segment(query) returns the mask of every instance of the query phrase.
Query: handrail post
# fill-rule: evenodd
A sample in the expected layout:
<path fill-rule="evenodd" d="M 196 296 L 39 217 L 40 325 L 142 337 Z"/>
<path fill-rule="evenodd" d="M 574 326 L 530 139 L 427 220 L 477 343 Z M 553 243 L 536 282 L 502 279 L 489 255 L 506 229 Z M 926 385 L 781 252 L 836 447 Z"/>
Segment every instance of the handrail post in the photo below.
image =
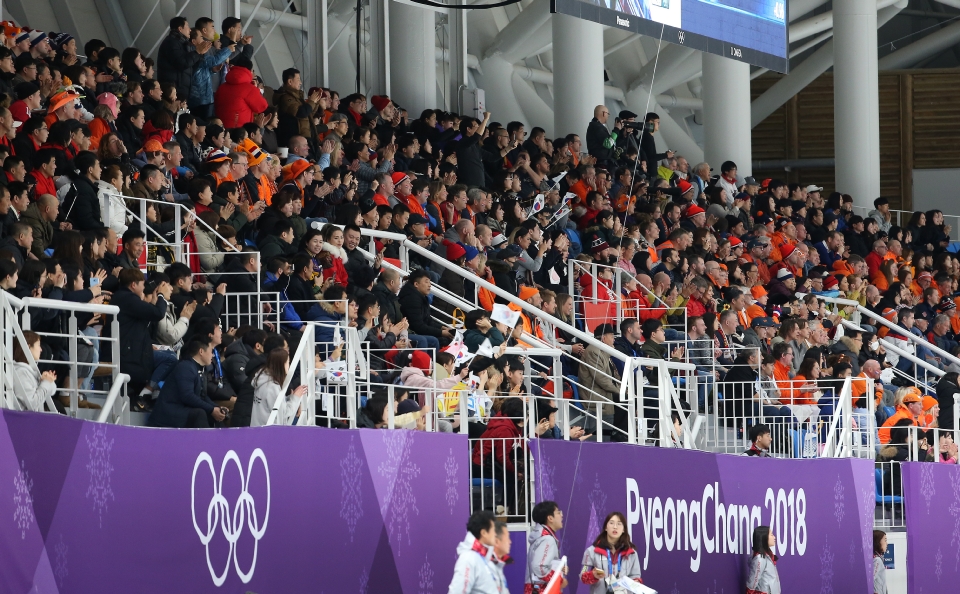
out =
<path fill-rule="evenodd" d="M 315 426 L 316 422 L 316 376 L 317 372 L 315 360 L 316 359 L 315 336 L 312 332 L 307 336 L 302 336 L 300 340 L 307 340 L 304 356 L 306 360 L 301 362 L 301 370 L 307 369 L 306 375 L 301 372 L 301 376 L 307 387 L 306 403 L 301 402 L 301 422 L 297 422 L 300 425 Z"/>
<path fill-rule="evenodd" d="M 69 343 L 68 341 L 69 363 L 69 375 L 71 384 L 70 395 L 70 415 L 76 418 L 79 405 L 79 387 L 77 363 L 77 337 L 78 331 L 75 313 L 71 312 L 68 321 Z"/>
<path fill-rule="evenodd" d="M 187 263 L 184 258 L 183 247 L 184 246 L 183 239 L 184 239 L 182 226 L 183 222 L 181 218 L 180 207 L 174 207 L 174 220 L 176 232 L 175 233 L 176 240 L 175 247 L 175 257 L 178 263 Z"/>

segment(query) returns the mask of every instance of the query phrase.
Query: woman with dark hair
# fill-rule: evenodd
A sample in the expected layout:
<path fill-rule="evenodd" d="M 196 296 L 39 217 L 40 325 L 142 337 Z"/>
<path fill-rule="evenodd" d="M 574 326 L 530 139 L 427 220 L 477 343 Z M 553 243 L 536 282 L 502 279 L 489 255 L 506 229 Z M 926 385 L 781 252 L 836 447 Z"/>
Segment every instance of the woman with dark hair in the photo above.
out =
<path fill-rule="evenodd" d="M 70 178 L 74 189 L 68 192 L 61 208 L 64 212 L 64 219 L 72 223 L 74 229 L 80 231 L 104 227 L 101 217 L 101 209 L 98 194 L 98 188 L 101 172 L 99 161 L 94 153 L 89 151 L 80 151 L 74 161 L 75 171 L 71 172 Z"/>
<path fill-rule="evenodd" d="M 142 105 L 133 105 L 122 108 L 116 122 L 117 132 L 128 154 L 136 154 L 141 150 L 143 142 L 142 133 L 145 122 L 144 110 Z"/>
<path fill-rule="evenodd" d="M 604 528 L 584 554 L 583 559 L 583 568 L 580 574 L 581 582 L 590 586 L 590 594 L 604 594 L 613 590 L 616 584 L 622 577 L 642 583 L 641 574 L 641 565 L 639 557 L 626 529 L 627 523 L 625 516 L 620 512 L 612 512 L 604 520 Z"/>
<path fill-rule="evenodd" d="M 279 347 L 270 351 L 262 368 L 253 377 L 254 396 L 253 407 L 250 426 L 254 427 L 266 425 L 289 371 L 289 353 L 286 348 Z M 288 393 L 279 407 L 277 425 L 290 425 L 295 423 L 300 413 L 300 405 L 302 398 L 307 392 L 307 386 L 301 385 Z"/>
<path fill-rule="evenodd" d="M 780 594 L 781 590 L 780 581 L 776 565 L 778 559 L 773 550 L 776 545 L 776 536 L 768 526 L 758 526 L 753 530 L 752 547 L 753 554 L 749 564 L 749 572 L 746 587 L 747 594 Z"/>
<path fill-rule="evenodd" d="M 162 144 L 172 140 L 174 135 L 174 126 L 175 118 L 174 113 L 166 109 L 160 109 L 155 112 L 148 122 L 144 125 L 142 134 L 144 143 L 150 140 L 156 140 Z M 176 92 L 174 87 L 174 94 Z"/>
<path fill-rule="evenodd" d="M 883 558 L 887 549 L 887 537 L 885 532 L 880 530 L 873 530 L 873 590 L 874 594 L 887 594 L 886 569 Z"/>
<path fill-rule="evenodd" d="M 931 251 L 936 252 L 942 251 L 949 243 L 949 235 L 944 224 L 944 217 L 942 211 L 938 210 L 931 210 L 926 213 L 926 224 L 921 233 L 919 243 L 924 244 L 928 244 L 933 247 Z"/>
<path fill-rule="evenodd" d="M 126 77 L 127 81 L 144 81 L 143 77 L 146 69 L 140 50 L 134 47 L 129 47 L 124 49 L 121 55 L 121 66 L 123 73 Z"/>

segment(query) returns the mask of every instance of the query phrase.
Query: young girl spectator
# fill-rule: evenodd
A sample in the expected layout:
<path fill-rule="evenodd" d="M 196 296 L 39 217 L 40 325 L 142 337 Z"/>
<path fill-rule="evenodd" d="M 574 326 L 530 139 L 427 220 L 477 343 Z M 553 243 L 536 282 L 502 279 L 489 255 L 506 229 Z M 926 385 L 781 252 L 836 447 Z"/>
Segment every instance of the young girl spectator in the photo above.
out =
<path fill-rule="evenodd" d="M 332 255 L 331 266 L 324 268 L 323 273 L 325 278 L 334 278 L 335 282 L 340 285 L 346 287 L 348 283 L 348 275 L 343 263 L 347 258 L 347 253 L 342 249 L 343 241 L 343 233 L 341 229 L 333 225 L 327 225 L 322 229 L 324 242 L 322 246 L 322 250 Z"/>

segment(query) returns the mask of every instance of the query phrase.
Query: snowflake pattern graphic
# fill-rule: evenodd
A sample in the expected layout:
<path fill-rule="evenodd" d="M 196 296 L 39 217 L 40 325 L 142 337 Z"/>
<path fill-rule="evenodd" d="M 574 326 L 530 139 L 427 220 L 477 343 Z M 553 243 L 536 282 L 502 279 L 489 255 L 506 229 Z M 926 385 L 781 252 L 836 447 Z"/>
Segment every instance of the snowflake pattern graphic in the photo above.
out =
<path fill-rule="evenodd" d="M 60 533 L 59 541 L 55 548 L 55 554 L 54 573 L 61 589 L 63 586 L 64 578 L 68 575 L 67 564 L 67 558 L 68 548 L 64 541 L 63 535 Z"/>
<path fill-rule="evenodd" d="M 554 477 L 555 473 L 555 469 L 554 465 L 550 463 L 548 458 L 541 455 L 537 463 L 539 464 L 537 474 L 538 484 L 536 485 L 539 491 L 539 501 L 546 501 L 555 500 Z"/>
<path fill-rule="evenodd" d="M 368 585 L 369 577 L 368 569 L 364 569 L 360 575 L 359 586 L 358 594 L 366 594 Z"/>
<path fill-rule="evenodd" d="M 856 547 L 853 541 L 851 540 L 849 550 L 849 563 L 852 567 L 855 563 L 856 555 Z"/>
<path fill-rule="evenodd" d="M 26 532 L 30 529 L 35 520 L 33 505 L 33 480 L 30 478 L 29 473 L 25 468 L 25 462 L 21 460 L 20 467 L 14 477 L 14 494 L 13 498 L 15 506 L 14 521 L 17 527 L 21 532 L 22 539 L 25 539 Z"/>
<path fill-rule="evenodd" d="M 446 485 L 446 499 L 451 515 L 453 515 L 455 505 L 459 498 L 457 473 L 459 469 L 459 464 L 457 461 L 452 449 L 450 447 L 448 457 L 444 466 L 446 477 L 445 481 Z"/>
<path fill-rule="evenodd" d="M 954 522 L 954 526 L 951 536 L 951 545 L 956 551 L 956 562 L 955 569 L 960 569 L 960 473 L 955 469 L 951 469 L 950 476 L 950 482 L 953 493 L 953 500 L 948 510 L 953 518 Z"/>
<path fill-rule="evenodd" d="M 433 590 L 433 580 L 435 573 L 429 561 L 428 556 L 425 556 L 425 561 L 418 573 L 419 579 L 419 594 L 432 594 Z"/>
<path fill-rule="evenodd" d="M 90 483 L 86 495 L 87 499 L 92 498 L 94 510 L 97 512 L 101 529 L 104 512 L 108 509 L 108 500 L 115 500 L 115 496 L 112 490 L 111 477 L 114 468 L 109 460 L 114 442 L 113 438 L 107 441 L 107 424 L 96 424 L 92 431 L 91 435 L 86 436 L 90 457 L 86 467 L 90 475 Z"/>
<path fill-rule="evenodd" d="M 875 508 L 875 491 L 873 487 L 864 487 L 861 492 L 862 507 L 861 511 L 865 520 L 861 522 L 863 545 L 867 551 L 871 550 L 872 544 L 872 531 Z"/>
<path fill-rule="evenodd" d="M 349 533 L 350 541 L 353 542 L 357 523 L 363 515 L 361 480 L 364 461 L 357 455 L 353 436 L 345 456 L 340 462 L 342 487 L 340 517 L 346 521 Z"/>
<path fill-rule="evenodd" d="M 936 465 L 921 465 L 921 482 L 920 491 L 926 503 L 927 510 L 928 516 L 931 508 L 931 502 L 932 498 L 935 494 L 934 475 L 934 469 Z"/>
<path fill-rule="evenodd" d="M 820 556 L 821 566 L 821 583 L 820 594 L 833 594 L 833 587 L 834 571 L 833 567 L 835 555 L 831 550 L 828 538 L 826 539 L 824 547 Z"/>
<path fill-rule="evenodd" d="M 676 582 L 675 582 L 672 589 L 670 594 L 681 594 L 681 593 L 677 586 Z"/>
<path fill-rule="evenodd" d="M 943 555 L 940 547 L 938 547 L 937 554 L 935 558 L 936 559 L 935 568 L 935 574 L 939 582 L 943 572 L 942 563 Z"/>
<path fill-rule="evenodd" d="M 835 508 L 834 513 L 838 526 L 840 525 L 845 514 L 845 508 L 844 487 L 839 476 L 838 477 L 834 489 L 834 504 Z"/>
<path fill-rule="evenodd" d="M 606 516 L 607 495 L 601 487 L 599 480 L 599 475 L 595 475 L 595 481 L 593 490 L 588 495 L 588 501 L 590 505 L 590 512 L 587 535 L 587 541 L 585 546 L 589 547 L 594 535 L 600 532 L 602 520 Z"/>
<path fill-rule="evenodd" d="M 413 451 L 414 431 L 383 431 L 383 438 L 387 452 L 387 459 L 378 465 L 378 473 L 388 480 L 386 495 L 381 505 L 382 516 L 387 527 L 387 531 L 390 541 L 400 545 L 402 541 L 402 534 L 406 535 L 408 544 L 412 544 L 410 537 L 410 529 L 411 513 L 419 514 L 413 481 L 421 474 L 419 466 L 409 461 L 409 452 Z M 402 549 L 398 546 L 394 549 L 398 555 L 402 554 Z"/>

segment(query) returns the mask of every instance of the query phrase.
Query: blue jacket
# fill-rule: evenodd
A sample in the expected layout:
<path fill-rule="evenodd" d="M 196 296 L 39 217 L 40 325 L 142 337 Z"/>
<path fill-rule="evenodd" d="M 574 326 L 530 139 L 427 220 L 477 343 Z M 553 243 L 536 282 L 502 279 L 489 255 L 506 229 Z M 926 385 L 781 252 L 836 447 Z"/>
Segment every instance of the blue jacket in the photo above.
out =
<path fill-rule="evenodd" d="M 188 102 L 190 106 L 206 105 L 214 103 L 214 94 L 211 77 L 213 68 L 224 63 L 231 55 L 230 47 L 225 47 L 218 50 L 212 49 L 202 56 L 201 60 L 195 67 Z"/>
<path fill-rule="evenodd" d="M 205 381 L 202 366 L 192 359 L 179 361 L 166 379 L 156 404 L 148 420 L 148 425 L 154 427 L 182 428 L 186 425 L 190 409 L 199 408 L 210 414 L 216 406 L 206 395 Z"/>

